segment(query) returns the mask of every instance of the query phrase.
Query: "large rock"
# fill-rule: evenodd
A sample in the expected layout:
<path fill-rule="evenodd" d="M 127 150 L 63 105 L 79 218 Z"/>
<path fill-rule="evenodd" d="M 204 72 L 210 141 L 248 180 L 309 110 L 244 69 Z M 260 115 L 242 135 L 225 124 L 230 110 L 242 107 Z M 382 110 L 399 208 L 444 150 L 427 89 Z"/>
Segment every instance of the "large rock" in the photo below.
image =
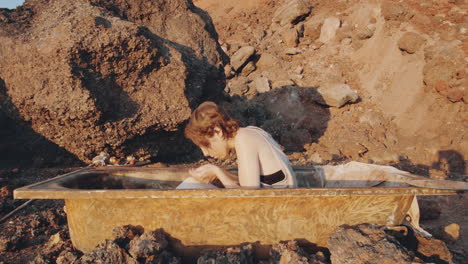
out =
<path fill-rule="evenodd" d="M 200 100 L 203 94 L 221 94 L 224 78 L 222 67 L 224 55 L 217 42 L 217 35 L 209 18 L 205 12 L 193 6 L 192 1 L 176 0 L 171 1 L 121 0 L 102 1 L 94 0 L 85 1 L 63 0 L 31 0 L 15 10 L 0 10 L 0 81 L 5 85 L 0 91 L 0 105 L 10 118 L 29 122 L 34 131 L 85 161 L 105 148 L 117 149 L 128 143 L 131 138 L 160 131 L 173 131 L 190 116 L 191 110 Z"/>
<path fill-rule="evenodd" d="M 362 224 L 354 226 L 344 225 L 338 228 L 336 232 L 330 235 L 328 242 L 328 246 L 331 256 L 331 262 L 334 264 L 358 264 L 371 263 L 392 264 L 397 263 L 402 264 L 407 263 L 411 263 L 414 257 L 413 253 L 406 248 L 394 237 L 387 234 L 381 226 L 366 224 Z"/>
<path fill-rule="evenodd" d="M 290 1 L 286 1 L 286 4 L 283 5 L 276 10 L 273 16 L 272 22 L 278 24 L 282 26 L 289 24 L 295 24 L 307 16 L 311 12 L 311 8 L 307 0 L 292 0 Z"/>
<path fill-rule="evenodd" d="M 317 89 L 318 93 L 322 96 L 316 98 L 317 102 L 323 104 L 334 107 L 340 107 L 349 102 L 351 103 L 357 101 L 359 97 L 358 97 L 357 93 L 353 90 L 346 84 L 333 83 L 329 83 L 321 86 Z"/>
<path fill-rule="evenodd" d="M 161 229 L 154 231 L 148 231 L 130 241 L 129 246 L 129 253 L 135 258 L 147 258 L 153 255 L 156 255 L 164 249 L 165 249 L 168 244 L 168 242 L 165 235 Z"/>
<path fill-rule="evenodd" d="M 214 263 L 221 264 L 234 264 L 241 263 L 250 264 L 257 263 L 253 255 L 252 248 L 253 248 L 251 244 L 247 244 L 242 246 L 236 247 L 231 247 L 221 251 L 213 251 L 202 254 L 197 260 L 196 264 L 210 264 Z"/>
<path fill-rule="evenodd" d="M 115 242 L 109 240 L 105 240 L 98 245 L 94 250 L 85 254 L 77 261 L 74 263 L 83 264 L 101 263 L 130 264 L 136 264 L 139 262 L 130 256 L 124 249 L 119 247 Z"/>
<path fill-rule="evenodd" d="M 284 241 L 278 244 L 273 245 L 270 251 L 270 263 L 287 264 L 323 264 L 327 263 L 325 256 L 320 250 L 315 254 L 309 254 L 299 245 L 298 241 Z"/>

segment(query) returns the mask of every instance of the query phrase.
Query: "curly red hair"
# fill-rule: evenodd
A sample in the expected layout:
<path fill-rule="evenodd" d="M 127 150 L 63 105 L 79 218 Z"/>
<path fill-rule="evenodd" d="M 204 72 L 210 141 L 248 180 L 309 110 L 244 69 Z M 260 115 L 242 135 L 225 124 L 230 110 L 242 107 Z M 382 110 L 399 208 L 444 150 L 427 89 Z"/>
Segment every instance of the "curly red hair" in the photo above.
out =
<path fill-rule="evenodd" d="M 236 120 L 231 118 L 227 112 L 215 103 L 210 101 L 206 101 L 197 107 L 192 113 L 189 122 L 185 128 L 184 133 L 185 137 L 193 141 L 197 146 L 210 147 L 208 139 L 213 136 L 215 132 L 215 128 L 218 128 L 222 131 L 224 140 L 234 137 L 239 128 L 239 122 Z"/>

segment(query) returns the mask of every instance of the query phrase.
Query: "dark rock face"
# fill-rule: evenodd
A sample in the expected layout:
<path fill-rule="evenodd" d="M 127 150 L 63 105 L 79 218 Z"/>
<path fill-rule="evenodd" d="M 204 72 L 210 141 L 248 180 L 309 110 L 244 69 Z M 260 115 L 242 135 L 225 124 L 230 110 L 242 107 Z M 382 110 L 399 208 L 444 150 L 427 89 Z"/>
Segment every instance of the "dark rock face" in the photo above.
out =
<path fill-rule="evenodd" d="M 444 242 L 438 239 L 425 237 L 416 232 L 412 228 L 405 226 L 387 227 L 369 224 L 360 224 L 352 226 L 343 225 L 337 229 L 335 233 L 331 234 L 328 243 L 329 248 L 331 255 L 331 261 L 333 264 L 348 263 L 353 263 L 357 264 L 362 263 L 430 263 L 452 263 L 452 257 L 450 252 Z"/>
<path fill-rule="evenodd" d="M 159 253 L 163 249 L 167 247 L 168 243 L 164 233 L 160 229 L 155 231 L 148 231 L 137 237 L 132 240 L 129 244 L 129 253 L 135 258 L 147 258 L 151 256 L 151 255 L 155 255 Z"/>
<path fill-rule="evenodd" d="M 389 263 L 412 263 L 413 256 L 411 251 L 407 249 L 393 236 L 387 234 L 384 229 L 380 226 L 368 224 L 359 224 L 361 225 L 351 226 L 344 225 L 337 229 L 338 230 L 329 237 L 328 244 L 331 255 L 331 262 L 334 264 Z"/>
<path fill-rule="evenodd" d="M 133 263 L 136 264 L 139 262 L 127 254 L 125 250 L 121 248 L 114 242 L 109 240 L 105 240 L 92 251 L 82 256 L 77 262 L 81 264 L 102 263 L 116 263 L 129 264 Z"/>
<path fill-rule="evenodd" d="M 198 264 L 208 264 L 213 263 L 226 264 L 230 264 L 241 263 L 250 264 L 257 263 L 256 259 L 252 254 L 252 245 L 248 244 L 243 246 L 229 248 L 223 251 L 215 251 L 206 253 L 199 257 L 197 261 Z"/>
<path fill-rule="evenodd" d="M 138 263 L 171 264 L 177 264 L 181 263 L 181 259 L 167 250 L 168 243 L 166 235 L 162 229 L 151 231 L 145 231 L 139 226 L 128 225 L 113 229 L 114 240 L 106 240 L 101 243 L 92 251 L 85 254 L 74 263 L 78 263 L 82 264 L 89 263 L 101 263 L 124 264 Z"/>
<path fill-rule="evenodd" d="M 173 1 L 114 1 L 32 0 L 26 2 L 22 7 L 14 10 L 0 10 L 0 78 L 4 84 L 2 103 L 2 109 L 8 117 L 29 122 L 34 131 L 85 161 L 103 149 L 118 149 L 125 145 L 129 139 L 154 132 L 173 131 L 190 116 L 191 107 L 196 105 L 205 94 L 216 96 L 221 93 L 224 83 L 222 59 L 224 55 L 217 42 L 217 35 L 207 14 L 188 1 L 179 0 Z"/>

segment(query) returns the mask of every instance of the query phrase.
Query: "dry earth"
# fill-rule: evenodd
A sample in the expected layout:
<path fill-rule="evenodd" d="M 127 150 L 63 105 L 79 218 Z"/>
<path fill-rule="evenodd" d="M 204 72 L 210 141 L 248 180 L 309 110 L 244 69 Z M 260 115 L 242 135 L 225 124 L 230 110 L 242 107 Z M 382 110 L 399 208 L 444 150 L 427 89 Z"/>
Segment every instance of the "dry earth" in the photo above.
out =
<path fill-rule="evenodd" d="M 226 86 L 223 104 L 246 125 L 257 125 L 269 131 L 285 148 L 292 162 L 297 165 L 338 164 L 353 160 L 394 166 L 421 175 L 438 179 L 467 180 L 468 144 L 468 103 L 466 69 L 468 47 L 466 11 L 468 6 L 467 0 L 390 1 L 376 0 L 363 1 L 353 0 L 343 1 L 199 0 L 194 4 L 209 13 L 219 37 L 218 41 L 231 61 L 225 68 Z M 0 215 L 4 215 L 22 202 L 12 200 L 12 189 L 68 171 L 73 168 L 49 168 L 58 164 L 70 166 L 82 162 L 26 123 L 20 126 L 0 112 L 0 121 L 7 125 L 0 130 L 3 156 L 15 158 L 2 163 L 0 178 L 1 198 Z M 62 203 L 58 201 L 37 201 L 1 225 L 3 233 L 0 243 L 0 263 L 26 263 L 50 249 L 46 243 L 52 235 L 61 231 L 66 242 L 67 228 Z M 455 263 L 467 263 L 468 255 L 468 197 L 464 194 L 446 197 L 424 197 L 422 204 L 422 226 L 447 244 Z M 176 158 L 152 157 L 152 161 L 164 161 L 192 166 L 191 161 L 200 157 L 200 153 Z M 451 236 L 444 229 L 451 224 L 456 224 L 460 227 L 458 239 Z M 146 155 L 150 150 L 140 154 L 135 147 L 128 147 L 125 154 Z M 154 134 L 130 143 L 143 146 L 146 139 L 155 139 Z M 48 150 L 48 156 L 42 157 L 38 147 Z M 236 165 L 231 160 L 218 164 L 229 166 Z"/>

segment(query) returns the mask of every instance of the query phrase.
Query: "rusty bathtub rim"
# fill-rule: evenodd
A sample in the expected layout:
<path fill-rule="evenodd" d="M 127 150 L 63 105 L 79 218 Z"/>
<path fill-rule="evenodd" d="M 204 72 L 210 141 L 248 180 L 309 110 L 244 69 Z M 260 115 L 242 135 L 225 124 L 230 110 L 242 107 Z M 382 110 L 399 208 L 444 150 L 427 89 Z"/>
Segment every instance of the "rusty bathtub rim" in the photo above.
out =
<path fill-rule="evenodd" d="M 86 167 L 65 174 L 20 188 L 14 190 L 14 199 L 136 199 L 159 198 L 170 198 L 174 199 L 183 198 L 242 198 L 295 197 L 328 196 L 403 196 L 426 195 L 440 195 L 455 194 L 463 192 L 459 190 L 412 187 L 388 187 L 352 188 L 297 188 L 275 189 L 264 188 L 252 189 L 206 189 L 202 190 L 146 189 L 93 189 L 79 190 L 56 185 L 55 182 L 64 180 L 69 177 L 76 177 L 88 173 L 131 171 L 136 170 L 150 172 L 165 171 L 169 170 L 178 173 L 187 173 L 188 168 L 177 168 L 171 167 L 167 168 L 129 167 Z M 306 170 L 306 167 L 295 167 L 294 170 Z"/>

